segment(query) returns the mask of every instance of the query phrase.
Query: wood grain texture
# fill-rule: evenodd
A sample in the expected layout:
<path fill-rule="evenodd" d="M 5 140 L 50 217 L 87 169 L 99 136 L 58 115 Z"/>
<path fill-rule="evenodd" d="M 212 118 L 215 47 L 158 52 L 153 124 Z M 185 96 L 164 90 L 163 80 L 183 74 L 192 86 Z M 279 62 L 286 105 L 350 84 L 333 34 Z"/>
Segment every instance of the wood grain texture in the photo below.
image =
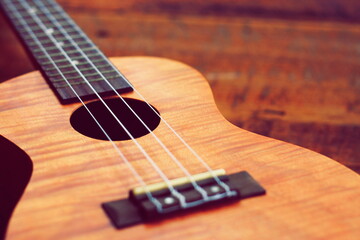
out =
<path fill-rule="evenodd" d="M 60 106 L 38 72 L 33 72 L 4 83 L 0 85 L 0 131 L 29 154 L 34 162 L 34 172 L 30 183 L 11 221 L 8 239 L 357 239 L 360 234 L 360 176 L 328 158 L 311 151 L 289 144 L 251 133 L 236 127 L 225 120 L 219 112 L 213 100 L 211 91 L 203 76 L 192 68 L 179 62 L 156 58 L 133 57 L 112 59 L 115 63 L 141 93 L 160 111 L 162 115 L 214 169 L 223 168 L 230 173 L 242 170 L 248 170 L 268 191 L 266 196 L 248 199 L 232 205 L 175 218 L 158 223 L 141 225 L 122 230 L 114 230 L 100 208 L 100 203 L 125 197 L 129 189 L 138 185 L 126 167 L 116 155 L 109 142 L 90 139 L 75 132 L 69 124 L 69 116 L 79 105 Z M 166 129 L 162 122 L 155 132 L 183 162 L 193 174 L 205 171 Z M 161 180 L 136 149 L 131 140 L 117 143 L 148 184 Z M 148 135 L 138 139 L 170 178 L 184 176 L 171 163 L 165 153 L 153 143 L 152 138 Z M 133 92 L 123 96 L 137 98 Z M 25 80 L 28 88 L 22 88 Z"/>
<path fill-rule="evenodd" d="M 306 147 L 326 155 L 360 172 L 360 117 L 359 104 L 360 100 L 359 45 L 360 38 L 359 25 L 359 1 L 345 0 L 264 1 L 254 1 L 248 0 L 236 1 L 226 0 L 196 1 L 162 0 L 146 1 L 106 2 L 99 0 L 59 0 L 60 3 L 108 56 L 122 56 L 145 55 L 158 56 L 175 59 L 186 63 L 198 69 L 206 76 L 213 90 L 216 102 L 223 115 L 234 124 L 251 131 Z M 22 73 L 26 73 L 33 69 L 20 46 L 0 17 L 0 49 L 4 57 L 0 58 L 0 79 L 4 80 Z"/>

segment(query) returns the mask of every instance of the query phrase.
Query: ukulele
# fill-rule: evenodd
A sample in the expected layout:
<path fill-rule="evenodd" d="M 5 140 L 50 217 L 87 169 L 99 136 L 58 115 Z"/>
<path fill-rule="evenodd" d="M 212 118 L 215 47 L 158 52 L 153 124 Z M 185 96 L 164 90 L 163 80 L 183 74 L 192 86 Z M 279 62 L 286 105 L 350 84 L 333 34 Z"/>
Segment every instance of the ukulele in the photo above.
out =
<path fill-rule="evenodd" d="M 325 239 L 358 239 L 360 235 L 360 177 L 352 171 L 327 157 L 300 147 L 255 134 L 236 127 L 225 120 L 215 105 L 210 88 L 202 75 L 190 66 L 168 59 L 152 57 L 126 57 L 107 59 L 54 0 L 0 0 L 1 8 L 39 69 L 0 84 L 0 146 L 2 154 L 0 165 L 0 219 L 3 229 L 1 238 L 12 239 Z"/>

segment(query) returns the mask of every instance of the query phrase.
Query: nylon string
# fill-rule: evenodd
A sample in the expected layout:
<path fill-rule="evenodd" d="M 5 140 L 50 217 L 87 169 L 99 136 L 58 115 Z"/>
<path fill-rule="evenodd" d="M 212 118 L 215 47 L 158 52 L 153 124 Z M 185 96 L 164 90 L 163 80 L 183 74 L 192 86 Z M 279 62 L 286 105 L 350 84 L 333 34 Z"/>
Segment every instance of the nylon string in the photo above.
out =
<path fill-rule="evenodd" d="M 213 177 L 217 183 L 225 189 L 229 196 L 232 195 L 231 191 L 228 185 L 219 179 L 221 178 L 214 174 L 213 170 L 188 143 L 182 138 L 164 118 L 156 111 L 146 99 L 131 83 L 113 64 L 97 47 L 95 44 L 94 47 L 98 50 L 102 58 L 108 63 L 113 66 L 114 70 L 130 85 L 132 86 L 134 91 L 152 110 L 165 124 L 170 130 L 185 146 L 197 159 Z M 71 22 L 74 28 L 76 28 L 79 34 L 83 36 L 89 43 L 93 44 L 91 41 L 83 32 L 78 26 L 60 6 L 56 4 L 52 1 L 46 1 L 50 4 L 55 8 L 57 8 L 59 14 L 66 18 L 68 22 Z M 109 81 L 105 80 L 112 89 L 113 87 Z M 121 99 L 121 95 L 115 90 L 114 91 Z"/>
<path fill-rule="evenodd" d="M 109 136 L 83 101 L 62 73 L 61 71 L 49 55 L 31 29 L 23 18 L 18 12 L 17 10 L 12 3 L 7 0 L 4 0 L 9 3 L 8 4 L 8 5 L 12 10 L 21 23 L 25 26 L 26 31 L 30 34 L 32 38 L 44 53 L 60 74 L 68 85 L 91 116 L 102 131 L 111 143 L 120 157 L 129 168 L 140 184 L 144 187 L 147 197 L 153 202 L 156 207 L 158 211 L 162 212 L 162 206 L 160 202 L 155 198 L 152 196 L 151 192 L 148 191 L 147 186 L 140 175 L 137 172 L 133 167 L 125 156 L 120 149 Z"/>
<path fill-rule="evenodd" d="M 63 54 L 70 63 L 76 70 L 82 78 L 86 84 L 90 87 L 97 97 L 107 109 L 109 112 L 124 130 L 145 157 L 150 163 L 164 181 L 170 190 L 172 194 L 178 198 L 180 202 L 182 207 L 186 208 L 186 204 L 185 197 L 181 194 L 173 187 L 171 182 L 154 161 L 150 156 L 138 142 L 124 125 L 114 113 L 97 92 L 91 84 L 82 73 L 75 63 L 73 61 L 64 50 L 63 47 L 58 44 L 56 40 L 52 35 L 53 34 L 48 34 L 49 37 Z M 35 13 L 30 13 L 34 19 L 43 30 L 45 33 L 47 28 L 44 24 L 43 24 L 39 18 Z M 30 7 L 27 3 L 21 3 L 25 8 L 25 4 Z"/>
<path fill-rule="evenodd" d="M 151 135 L 159 144 L 171 158 L 185 174 L 188 178 L 194 187 L 202 196 L 204 200 L 208 200 L 208 196 L 205 190 L 199 186 L 193 177 L 175 156 L 171 152 L 166 146 L 146 124 L 124 99 L 116 90 L 112 85 L 97 67 L 93 63 L 73 39 L 62 27 L 56 19 L 52 15 L 46 7 L 41 1 L 34 1 L 39 4 L 37 5 L 46 12 L 45 15 L 51 19 L 51 20 L 62 33 L 64 35 L 89 63 L 106 82 L 110 87 L 127 107 L 141 123 Z M 89 38 L 84 38 L 87 39 Z"/>
<path fill-rule="evenodd" d="M 101 97 L 82 73 L 72 59 L 67 55 L 62 46 L 56 40 L 52 35 L 47 33 L 47 28 L 39 18 L 36 14 L 36 11 L 32 10 L 34 11 L 29 11 L 29 13 L 33 19 L 37 23 L 53 42 L 55 45 L 62 53 L 70 63 L 73 67 L 79 74 L 87 85 L 88 85 L 98 98 L 103 104 L 114 118 L 124 130 L 135 144 L 148 161 L 158 173 L 163 180 L 166 184 L 172 195 L 176 197 L 179 201 L 182 207 L 185 208 L 187 207 L 185 197 L 175 189 L 170 181 L 149 155 L 138 142 L 123 124 L 117 117 L 110 108 Z M 26 9 L 34 9 L 25 2 L 20 1 L 21 5 Z"/>
<path fill-rule="evenodd" d="M 220 180 L 218 176 L 214 174 L 213 170 L 200 156 L 173 128 L 151 105 L 146 99 L 131 83 L 113 64 L 97 47 L 95 44 L 94 46 L 99 52 L 99 53 L 104 60 L 111 65 L 112 65 L 115 70 L 129 85 L 133 86 L 134 91 L 152 110 L 165 124 L 170 130 L 185 146 L 198 160 L 206 169 L 210 173 L 217 183 L 225 189 L 228 195 L 232 195 L 230 188 L 227 184 Z M 57 12 L 64 17 L 67 21 L 72 23 L 73 27 L 77 29 L 78 33 L 84 37 L 89 43 L 93 44 L 91 41 L 78 26 L 60 6 L 56 4 L 52 1 L 46 1 L 59 11 Z M 118 97 L 122 98 L 120 94 L 114 89 L 113 90 L 118 96 Z M 113 88 L 110 82 L 109 83 L 106 78 L 105 80 L 110 87 Z"/>
<path fill-rule="evenodd" d="M 156 140 L 160 145 L 187 176 L 195 188 L 203 197 L 206 202 L 208 198 L 206 191 L 198 185 L 194 179 L 184 167 L 169 150 L 163 143 L 148 127 L 143 121 L 114 88 L 87 56 L 68 34 L 51 14 L 44 4 L 40 1 L 35 1 L 39 7 L 46 11 L 45 15 L 49 17 L 56 26 L 71 42 L 79 51 L 94 68 L 132 112 Z M 147 159 L 163 179 L 168 186 L 172 194 L 178 198 L 182 207 L 186 208 L 186 202 L 184 196 L 175 189 L 161 170 L 147 153 L 116 116 L 92 86 L 76 65 L 66 53 L 64 50 L 52 35 L 48 34 L 49 37 L 59 49 L 88 85 L 94 92 L 100 100 L 130 137 Z M 175 134 L 181 141 L 203 164 L 213 176 L 217 183 L 223 187 L 229 196 L 229 187 L 224 183 L 213 173 L 211 169 L 200 157 L 175 131 L 155 110 L 134 87 L 134 90 L 140 97 L 144 99 L 147 104 L 165 123 L 169 129 L 175 133 Z M 41 45 L 42 50 L 44 51 L 51 62 L 52 62 L 64 79 L 74 92 L 107 137 L 112 143 L 116 150 L 121 153 L 123 160 L 125 160 L 135 174 L 142 184 L 146 186 L 142 179 L 118 148 L 98 122 L 72 87 L 71 85 L 63 75 L 46 51 Z M 42 23 L 40 19 L 35 13 L 35 11 L 29 11 L 29 13 L 32 17 L 44 31 L 46 34 L 47 27 Z M 24 8 L 32 8 L 25 1 L 25 3 L 21 2 Z M 104 60 L 105 60 L 112 65 L 110 61 L 99 51 Z M 79 33 L 84 36 L 84 40 L 88 40 L 87 36 L 80 30 Z M 148 196 L 150 200 L 154 201 L 153 196 Z M 123 75 L 114 67 L 122 77 Z M 77 25 L 73 23 L 74 26 L 78 29 Z M 64 12 L 60 10 L 60 14 L 63 14 Z M 125 80 L 130 84 L 128 80 L 124 77 Z M 158 203 L 154 204 L 159 208 Z M 58 8 L 61 8 L 56 5 L 54 6 Z M 34 38 L 34 34 L 32 33 L 32 37 Z M 40 43 L 36 38 L 38 44 Z M 93 45 L 92 42 L 88 41 L 89 42 Z M 65 19 L 66 21 L 66 14 Z"/>

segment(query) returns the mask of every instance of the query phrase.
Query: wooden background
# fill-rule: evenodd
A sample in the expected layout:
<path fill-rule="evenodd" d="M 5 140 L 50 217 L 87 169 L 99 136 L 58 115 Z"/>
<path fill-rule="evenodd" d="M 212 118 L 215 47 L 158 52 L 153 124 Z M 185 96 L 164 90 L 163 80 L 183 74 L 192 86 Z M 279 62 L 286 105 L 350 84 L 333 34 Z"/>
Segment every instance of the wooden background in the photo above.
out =
<path fill-rule="evenodd" d="M 299 145 L 314 150 L 330 157 L 360 172 L 360 2 L 356 0 L 306 0 L 298 1 L 272 0 L 244 0 L 240 1 L 222 0 L 139 0 L 115 1 L 93 0 L 57 0 L 108 56 L 121 56 L 144 55 L 159 56 L 180 60 L 200 70 L 209 81 L 219 108 L 228 120 L 244 129 Z M 0 17 L 0 81 L 31 71 L 33 67 L 2 17 Z"/>

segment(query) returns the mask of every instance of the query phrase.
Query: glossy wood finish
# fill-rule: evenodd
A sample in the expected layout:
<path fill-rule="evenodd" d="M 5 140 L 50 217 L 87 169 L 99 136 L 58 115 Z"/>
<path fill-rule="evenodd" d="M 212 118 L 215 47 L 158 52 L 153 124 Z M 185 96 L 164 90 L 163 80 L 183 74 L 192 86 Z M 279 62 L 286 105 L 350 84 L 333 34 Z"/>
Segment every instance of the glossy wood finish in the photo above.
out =
<path fill-rule="evenodd" d="M 123 56 L 142 55 L 160 56 L 182 61 L 200 70 L 206 77 L 210 84 L 221 112 L 231 122 L 247 130 L 303 146 L 324 154 L 360 172 L 360 112 L 359 55 L 358 44 L 360 40 L 359 23 L 359 0 L 318 0 L 288 1 L 244 0 L 240 1 L 222 0 L 195 1 L 191 0 L 116 1 L 88 0 L 57 0 L 83 29 L 108 56 Z M 0 79 L 4 80 L 20 74 L 29 72 L 32 68 L 18 43 L 5 24 L 1 22 L 0 49 L 4 57 L 0 59 Z"/>
<path fill-rule="evenodd" d="M 360 176 L 329 158 L 296 146 L 254 134 L 236 127 L 225 120 L 216 107 L 209 87 L 201 74 L 190 67 L 178 62 L 157 58 L 134 57 L 112 59 L 119 68 L 142 94 L 160 111 L 162 115 L 209 164 L 214 169 L 223 168 L 230 173 L 247 169 L 268 191 L 267 195 L 242 201 L 232 205 L 175 218 L 158 223 L 141 225 L 122 230 L 114 230 L 100 208 L 100 202 L 126 197 L 128 190 L 138 185 L 129 171 L 117 156 L 108 142 L 90 139 L 75 132 L 69 124 L 69 116 L 79 105 L 60 106 L 38 72 L 33 72 L 1 84 L 0 113 L 0 129 L 3 134 L 26 151 L 34 161 L 34 172 L 30 183 L 11 221 L 8 239 L 285 239 L 357 239 L 360 234 Z M 182 161 L 192 174 L 203 172 L 203 168 L 180 144 L 162 124 L 154 131 Z M 161 181 L 131 141 L 117 143 L 148 184 Z M 150 135 L 138 139 L 170 178 L 183 176 L 159 147 L 155 145 Z M 123 96 L 138 98 L 133 92 Z M 24 80 L 28 83 L 28 88 L 22 88 Z"/>

